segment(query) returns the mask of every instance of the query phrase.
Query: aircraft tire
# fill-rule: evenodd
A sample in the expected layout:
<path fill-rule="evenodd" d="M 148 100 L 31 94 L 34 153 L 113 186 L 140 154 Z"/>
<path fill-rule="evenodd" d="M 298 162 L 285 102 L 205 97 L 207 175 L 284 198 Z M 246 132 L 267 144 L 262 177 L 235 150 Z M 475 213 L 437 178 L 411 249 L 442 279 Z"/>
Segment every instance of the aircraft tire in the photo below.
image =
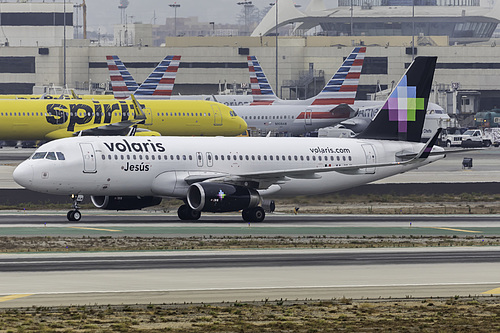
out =
<path fill-rule="evenodd" d="M 80 221 L 81 217 L 81 213 L 77 210 L 72 210 L 67 213 L 67 219 L 70 221 Z"/>
<path fill-rule="evenodd" d="M 187 205 L 181 205 L 178 210 L 178 217 L 182 220 L 197 220 L 200 218 L 201 214 L 201 212 L 192 209 Z"/>
<path fill-rule="evenodd" d="M 248 209 L 243 210 L 242 215 L 243 219 L 247 222 L 262 222 L 265 218 L 265 212 L 263 208 L 259 206 L 260 207 L 256 207 Z"/>

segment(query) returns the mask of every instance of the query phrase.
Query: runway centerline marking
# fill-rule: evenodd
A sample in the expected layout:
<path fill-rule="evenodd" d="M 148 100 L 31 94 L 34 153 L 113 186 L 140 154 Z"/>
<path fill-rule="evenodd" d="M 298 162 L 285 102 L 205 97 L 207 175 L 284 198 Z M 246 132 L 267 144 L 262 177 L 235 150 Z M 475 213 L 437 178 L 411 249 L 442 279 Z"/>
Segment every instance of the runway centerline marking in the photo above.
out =
<path fill-rule="evenodd" d="M 68 227 L 71 228 L 77 229 L 92 230 L 102 231 L 117 232 L 122 232 L 122 230 L 105 229 L 101 228 L 97 228 L 83 227 Z"/>
<path fill-rule="evenodd" d="M 487 291 L 486 291 L 481 294 L 489 294 L 500 295 L 500 287 L 498 288 L 497 288 Z"/>
<path fill-rule="evenodd" d="M 34 294 L 12 294 L 14 295 L 3 296 L 5 297 L 0 297 L 0 302 L 4 302 L 12 300 L 19 298 L 25 297 L 33 295 Z"/>
<path fill-rule="evenodd" d="M 483 231 L 476 231 L 470 230 L 458 229 L 442 227 L 426 227 L 428 228 L 435 229 L 446 230 L 462 232 L 475 233 L 480 233 Z"/>

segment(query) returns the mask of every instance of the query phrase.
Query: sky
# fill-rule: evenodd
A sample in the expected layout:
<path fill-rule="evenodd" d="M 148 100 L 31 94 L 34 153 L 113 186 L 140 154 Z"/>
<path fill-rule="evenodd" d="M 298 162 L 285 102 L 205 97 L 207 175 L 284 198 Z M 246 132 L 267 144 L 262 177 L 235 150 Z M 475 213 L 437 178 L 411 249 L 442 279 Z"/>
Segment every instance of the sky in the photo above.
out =
<path fill-rule="evenodd" d="M 134 0 L 129 0 L 129 5 L 127 9 L 127 16 L 134 16 L 130 21 L 146 23 L 153 23 L 153 18 L 156 14 L 156 24 L 163 24 L 167 18 L 174 18 L 174 9 L 168 6 L 175 2 L 181 6 L 177 10 L 177 17 L 185 17 L 198 16 L 201 22 L 237 23 L 237 17 L 243 8 L 236 3 L 242 0 Z M 87 8 L 88 26 L 88 30 L 96 30 L 100 27 L 102 32 L 111 28 L 113 24 L 120 24 L 120 19 L 119 0 L 86 0 Z M 252 0 L 253 4 L 260 9 L 267 7 L 272 0 Z M 309 2 L 309 0 L 295 0 L 295 3 L 301 5 L 303 11 Z M 333 0 L 325 0 L 326 7 L 333 7 Z M 73 0 L 74 3 L 80 3 L 80 0 Z"/>

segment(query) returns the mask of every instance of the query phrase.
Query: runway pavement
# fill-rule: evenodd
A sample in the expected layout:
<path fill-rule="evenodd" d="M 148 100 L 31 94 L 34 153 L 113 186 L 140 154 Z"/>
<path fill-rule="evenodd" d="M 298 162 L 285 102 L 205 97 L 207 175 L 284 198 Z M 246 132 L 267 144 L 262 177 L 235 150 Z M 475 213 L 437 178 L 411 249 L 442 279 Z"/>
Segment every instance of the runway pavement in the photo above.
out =
<path fill-rule="evenodd" d="M 89 236 L 98 237 L 102 236 L 125 237 L 183 237 L 215 235 L 220 236 L 315 236 L 319 235 L 354 236 L 460 236 L 480 237 L 485 236 L 500 236 L 500 217 L 496 215 L 345 215 L 323 214 L 314 215 L 270 214 L 263 223 L 244 223 L 239 214 L 216 214 L 204 216 L 202 220 L 194 222 L 180 221 L 175 214 L 138 212 L 132 213 L 110 213 L 96 210 L 84 213 L 86 217 L 79 222 L 67 222 L 66 212 L 41 211 L 37 212 L 7 211 L 0 212 L 0 234 L 6 236 L 53 236 L 84 237 Z"/>
<path fill-rule="evenodd" d="M 456 295 L 500 295 L 500 270 L 498 249 L 456 249 L 392 250 L 289 250 L 213 251 L 154 253 L 147 252 L 124 254 L 81 254 L 69 256 L 61 254 L 5 255 L 1 256 L 0 267 L 15 268 L 10 272 L 1 272 L 0 297 L 0 307 L 36 306 L 91 304 L 181 303 L 187 302 L 258 301 L 268 299 L 306 299 L 358 298 L 452 297 Z M 50 268 L 33 272 L 22 270 L 35 262 L 38 266 L 45 264 Z M 62 270 L 54 266 L 57 261 L 72 263 Z M 90 261 L 97 265 L 92 269 L 79 270 L 78 265 L 86 266 Z M 163 262 L 162 267 L 157 266 L 158 260 Z"/>
<path fill-rule="evenodd" d="M 383 297 L 452 297 L 456 295 L 500 295 L 500 252 L 497 247 L 479 248 L 380 250 L 276 250 L 203 251 L 76 254 L 58 253 L 0 254 L 0 307 L 37 306 L 89 304 L 131 304 L 239 301 L 286 299 L 376 298 Z M 28 235 L 89 237 L 139 235 L 173 236 L 213 234 L 224 235 L 320 235 L 324 234 L 347 235 L 454 235 L 474 237 L 485 235 L 500 235 L 500 225 L 497 216 L 398 216 L 270 215 L 262 225 L 242 223 L 240 215 L 204 216 L 202 221 L 195 223 L 181 223 L 174 214 L 105 214 L 95 211 L 85 211 L 83 223 L 74 224 L 66 222 L 66 212 L 0 212 L 0 234 L 22 236 Z M 492 148 L 487 150 L 454 155 L 416 171 L 392 177 L 369 186 L 382 186 L 401 187 L 404 192 L 418 184 L 428 188 L 434 184 L 434 190 L 447 186 L 458 190 L 487 189 L 488 193 L 496 193 L 500 179 L 500 149 Z M 0 186 L 3 201 L 12 197 L 14 192 L 25 199 L 30 197 L 12 181 L 11 174 L 16 164 L 32 152 L 25 150 L 10 152 L 3 150 L 0 154 Z M 473 158 L 473 169 L 462 169 L 461 161 L 465 155 Z"/>

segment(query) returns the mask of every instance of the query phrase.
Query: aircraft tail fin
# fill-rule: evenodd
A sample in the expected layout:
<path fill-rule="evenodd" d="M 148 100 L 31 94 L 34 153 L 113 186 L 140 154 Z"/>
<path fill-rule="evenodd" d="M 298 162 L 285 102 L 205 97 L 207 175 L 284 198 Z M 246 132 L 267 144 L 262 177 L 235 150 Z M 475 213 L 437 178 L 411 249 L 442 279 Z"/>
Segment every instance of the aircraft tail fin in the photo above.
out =
<path fill-rule="evenodd" d="M 358 138 L 392 140 L 398 140 L 416 142 L 421 142 L 421 138 L 425 117 L 437 59 L 437 57 L 416 57 L 407 70 L 382 107 L 365 130 L 357 136 Z"/>
<path fill-rule="evenodd" d="M 108 69 L 110 74 L 111 84 L 113 92 L 115 98 L 120 99 L 125 99 L 130 97 L 130 95 L 136 91 L 138 87 L 138 85 L 132 76 L 118 56 L 114 55 L 115 56 L 106 56 Z"/>
<path fill-rule="evenodd" d="M 260 64 L 255 56 L 247 56 L 251 87 L 254 103 L 253 101 L 252 105 L 266 105 L 271 104 L 278 99 L 269 82 Z"/>
<path fill-rule="evenodd" d="M 343 104 L 353 105 L 356 95 L 359 83 L 359 80 L 363 64 L 366 51 L 366 47 L 355 47 L 337 71 L 332 77 L 323 89 L 314 99 L 311 105 L 320 105 Z"/>
<path fill-rule="evenodd" d="M 166 56 L 158 65 L 145 81 L 141 85 L 134 94 L 138 98 L 148 98 L 169 99 L 172 93 L 177 72 L 179 67 L 181 56 Z"/>

